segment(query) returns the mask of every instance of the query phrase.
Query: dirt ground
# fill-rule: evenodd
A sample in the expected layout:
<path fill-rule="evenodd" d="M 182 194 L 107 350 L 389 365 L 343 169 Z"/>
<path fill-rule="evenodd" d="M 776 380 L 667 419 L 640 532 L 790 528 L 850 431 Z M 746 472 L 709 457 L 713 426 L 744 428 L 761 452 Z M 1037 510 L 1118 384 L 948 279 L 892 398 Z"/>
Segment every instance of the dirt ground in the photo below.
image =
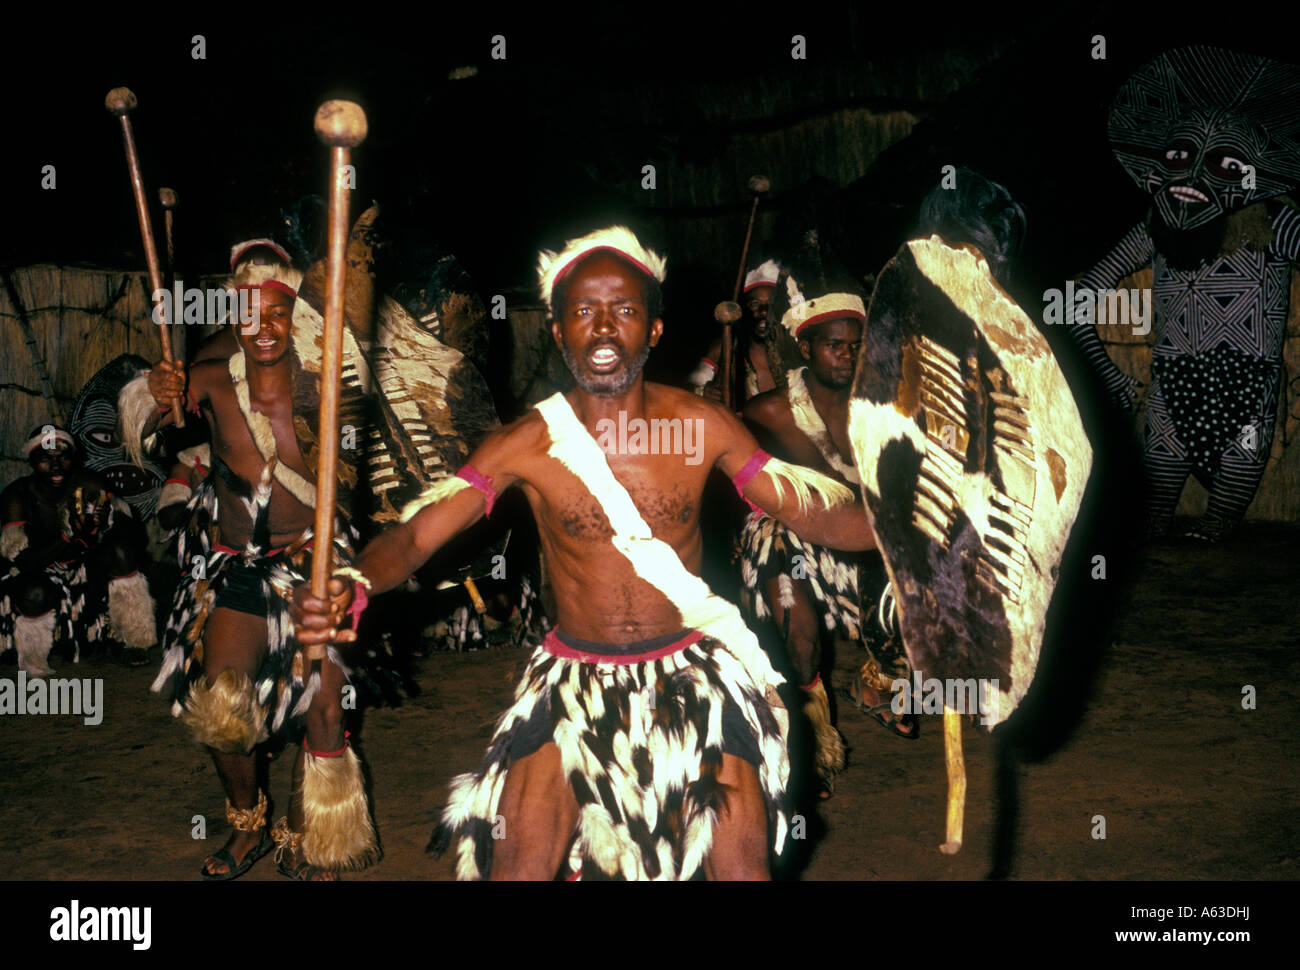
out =
<path fill-rule="evenodd" d="M 1141 556 L 1135 582 L 1115 591 L 1127 603 L 1092 682 L 1075 684 L 1084 703 L 1061 740 L 1016 761 L 1000 758 L 996 741 L 967 721 L 963 738 L 969 784 L 963 850 L 955 856 L 941 855 L 946 791 L 940 719 L 927 716 L 915 743 L 894 738 L 846 704 L 838 716 L 850 749 L 850 766 L 808 827 L 806 879 L 980 879 L 992 873 L 1026 879 L 1294 879 L 1300 876 L 1300 801 L 1295 759 L 1300 737 L 1300 651 L 1300 528 L 1253 525 L 1224 547 L 1158 546 Z M 136 670 L 92 663 L 62 666 L 59 675 L 104 678 L 104 722 L 92 728 L 75 717 L 4 716 L 0 738 L 0 879 L 194 879 L 203 855 L 221 845 L 227 832 L 220 785 L 208 758 L 186 739 L 161 699 L 147 690 L 157 668 Z M 450 860 L 432 861 L 423 852 L 451 776 L 476 765 L 525 658 L 519 651 L 430 656 L 416 666 L 424 693 L 399 708 L 368 711 L 361 742 L 373 771 L 374 813 L 386 853 L 381 864 L 353 879 L 450 879 Z M 283 757 L 272 768 L 272 800 L 287 803 L 290 762 Z M 268 856 L 244 879 L 278 879 Z M 857 659 L 850 653 L 837 658 L 837 678 L 844 684 Z M 193 816 L 207 814 L 208 841 L 192 839 Z M 1255 710 L 1242 709 L 1245 685 L 1255 689 Z M 1098 816 L 1104 816 L 1105 839 L 1094 838 Z"/>

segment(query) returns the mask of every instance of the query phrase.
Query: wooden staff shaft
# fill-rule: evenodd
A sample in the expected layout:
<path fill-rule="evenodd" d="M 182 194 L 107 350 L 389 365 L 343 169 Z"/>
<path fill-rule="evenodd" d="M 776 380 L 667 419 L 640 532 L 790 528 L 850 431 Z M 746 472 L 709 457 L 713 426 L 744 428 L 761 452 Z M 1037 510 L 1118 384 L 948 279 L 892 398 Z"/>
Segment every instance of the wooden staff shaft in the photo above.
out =
<path fill-rule="evenodd" d="M 745 268 L 759 201 L 759 195 L 755 194 L 753 200 L 746 234 L 743 246 L 738 272 L 733 289 L 733 302 L 738 302 L 745 272 Z"/>
<path fill-rule="evenodd" d="M 346 267 L 345 257 L 349 230 L 349 198 L 343 169 L 350 164 L 350 148 L 335 145 L 331 150 L 330 188 L 328 206 L 327 288 L 324 321 L 324 342 L 322 355 L 314 547 L 311 587 L 313 596 L 324 599 L 327 595 L 327 584 L 332 572 L 332 547 L 337 478 L 336 473 L 339 452 L 338 413 L 340 398 L 341 366 Z"/>
<path fill-rule="evenodd" d="M 732 325 L 728 323 L 723 325 L 723 333 L 719 366 L 723 391 L 723 404 L 728 410 L 732 410 L 734 394 L 732 372 L 732 361 L 734 341 Z"/>
<path fill-rule="evenodd" d="M 163 290 L 163 277 L 154 240 L 141 170 L 129 116 L 124 113 L 118 115 L 121 123 L 129 170 L 151 287 L 151 300 Z M 155 319 L 157 319 L 163 360 L 169 362 L 173 361 L 169 328 L 171 321 L 166 314 L 166 302 L 158 299 L 155 303 Z M 172 401 L 172 412 L 175 424 L 179 427 L 184 427 L 183 413 L 178 401 Z"/>
<path fill-rule="evenodd" d="M 720 365 L 721 378 L 723 386 L 723 403 L 730 411 L 735 395 L 733 372 L 734 338 L 731 324 L 724 324 Z M 738 303 L 745 272 L 745 268 L 760 196 L 756 193 L 753 200 L 737 276 L 733 288 L 732 301 Z"/>
<path fill-rule="evenodd" d="M 167 208 L 164 212 L 165 233 L 168 264 L 168 283 L 174 282 L 175 276 L 174 243 L 173 230 L 173 211 Z"/>
<path fill-rule="evenodd" d="M 955 854 L 961 849 L 963 838 L 964 811 L 966 788 L 966 780 L 961 735 L 961 714 L 945 705 L 943 713 L 943 721 L 945 748 L 945 759 L 948 781 L 948 791 L 946 821 L 946 842 L 940 846 L 940 851 L 946 854 Z"/>

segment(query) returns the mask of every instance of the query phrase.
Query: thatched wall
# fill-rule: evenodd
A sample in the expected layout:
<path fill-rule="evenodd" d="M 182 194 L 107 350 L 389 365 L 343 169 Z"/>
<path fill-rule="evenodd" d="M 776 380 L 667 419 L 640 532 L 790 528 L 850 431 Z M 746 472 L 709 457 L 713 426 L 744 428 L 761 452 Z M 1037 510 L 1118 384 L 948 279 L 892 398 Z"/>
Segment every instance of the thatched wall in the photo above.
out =
<path fill-rule="evenodd" d="M 1300 272 L 1292 272 L 1290 309 L 1284 345 L 1283 390 L 1279 406 L 1279 415 L 1267 468 L 1258 492 L 1247 513 L 1247 518 L 1272 521 L 1300 521 L 1300 445 L 1294 444 L 1300 432 Z M 1150 381 L 1152 335 L 1136 336 L 1128 326 L 1111 326 L 1098 323 L 1098 332 L 1112 358 L 1121 369 L 1143 381 L 1140 406 L 1133 429 L 1140 442 L 1145 419 L 1145 393 Z M 1205 512 L 1207 492 L 1193 477 L 1183 492 L 1178 511 L 1179 515 L 1198 516 Z M 1149 288 L 1152 283 L 1152 270 L 1147 268 L 1120 281 L 1118 289 Z M 1104 308 L 1099 316 L 1104 319 Z"/>
<path fill-rule="evenodd" d="M 123 353 L 136 353 L 152 361 L 160 357 L 159 337 L 149 317 L 146 275 L 140 272 L 43 265 L 14 268 L 10 274 L 50 376 L 58 410 L 65 419 L 79 390 L 102 366 Z M 30 350 L 24 340 L 17 313 L 4 289 L 0 288 L 0 451 L 0 485 L 31 471 L 21 452 L 29 430 L 54 418 L 52 406 L 44 397 Z M 191 345 L 197 340 L 196 327 L 172 326 L 171 331 L 175 354 L 183 355 L 188 335 Z M 217 286 L 225 276 L 209 276 L 185 285 Z"/>

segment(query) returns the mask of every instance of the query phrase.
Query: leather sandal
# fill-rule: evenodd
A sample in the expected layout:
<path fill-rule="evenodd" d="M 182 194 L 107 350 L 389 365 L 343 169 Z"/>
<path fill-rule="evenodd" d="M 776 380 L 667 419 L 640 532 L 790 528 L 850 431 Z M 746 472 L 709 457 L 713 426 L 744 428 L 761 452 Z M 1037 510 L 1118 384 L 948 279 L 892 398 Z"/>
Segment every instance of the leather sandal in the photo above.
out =
<path fill-rule="evenodd" d="M 246 873 L 252 865 L 271 850 L 273 843 L 266 824 L 267 802 L 264 792 L 259 791 L 258 804 L 252 809 L 236 809 L 227 799 L 226 806 L 226 819 L 237 831 L 246 832 L 262 831 L 260 839 L 246 854 L 242 861 L 236 861 L 230 851 L 224 847 L 210 854 L 201 868 L 200 874 L 206 881 L 230 881 Z M 216 873 L 209 871 L 209 859 L 226 865 L 228 871 Z"/>

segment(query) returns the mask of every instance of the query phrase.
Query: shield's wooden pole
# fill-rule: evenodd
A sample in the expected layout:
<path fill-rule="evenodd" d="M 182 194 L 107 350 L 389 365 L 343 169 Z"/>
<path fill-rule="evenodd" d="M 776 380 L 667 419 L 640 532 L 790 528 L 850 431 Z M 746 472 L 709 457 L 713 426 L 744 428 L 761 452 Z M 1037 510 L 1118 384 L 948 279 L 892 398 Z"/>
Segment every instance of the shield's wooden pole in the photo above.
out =
<path fill-rule="evenodd" d="M 961 714 L 945 705 L 943 713 L 943 720 L 948 790 L 946 828 L 946 842 L 940 846 L 940 851 L 946 854 L 955 854 L 961 849 L 963 838 L 964 810 L 966 783 L 961 735 Z"/>
<path fill-rule="evenodd" d="M 129 115 L 139 103 L 129 88 L 121 87 L 111 90 L 106 97 L 105 108 L 120 120 L 130 175 L 151 287 L 151 299 L 163 291 L 163 280 L 153 233 L 139 160 Z M 171 362 L 172 356 L 169 327 L 172 321 L 168 318 L 166 300 L 156 300 L 155 319 L 158 325 L 163 360 Z M 184 416 L 178 401 L 173 401 L 172 412 L 175 424 L 179 427 L 184 427 Z"/>
<path fill-rule="evenodd" d="M 770 181 L 763 175 L 753 175 L 747 184 L 753 196 L 750 215 L 730 304 L 736 308 L 734 312 L 729 309 L 723 310 L 728 304 L 724 302 L 715 309 L 715 319 L 723 324 L 721 358 L 719 365 L 723 391 L 723 404 L 731 409 L 734 396 L 733 359 L 734 342 L 732 324 L 740 318 L 738 301 L 742 287 L 755 218 L 760 198 L 770 190 Z"/>
<path fill-rule="evenodd" d="M 338 420 L 346 270 L 345 257 L 349 231 L 350 149 L 363 141 L 367 133 L 367 119 L 361 107 L 353 102 L 333 100 L 320 105 L 315 117 L 315 129 L 322 142 L 331 148 L 328 220 L 327 285 L 324 318 L 324 343 L 322 352 L 314 547 L 311 589 L 313 596 L 325 599 L 332 568 L 332 547 L 337 478 L 336 473 L 340 442 Z M 309 660 L 325 655 L 325 644 L 308 647 Z"/>

